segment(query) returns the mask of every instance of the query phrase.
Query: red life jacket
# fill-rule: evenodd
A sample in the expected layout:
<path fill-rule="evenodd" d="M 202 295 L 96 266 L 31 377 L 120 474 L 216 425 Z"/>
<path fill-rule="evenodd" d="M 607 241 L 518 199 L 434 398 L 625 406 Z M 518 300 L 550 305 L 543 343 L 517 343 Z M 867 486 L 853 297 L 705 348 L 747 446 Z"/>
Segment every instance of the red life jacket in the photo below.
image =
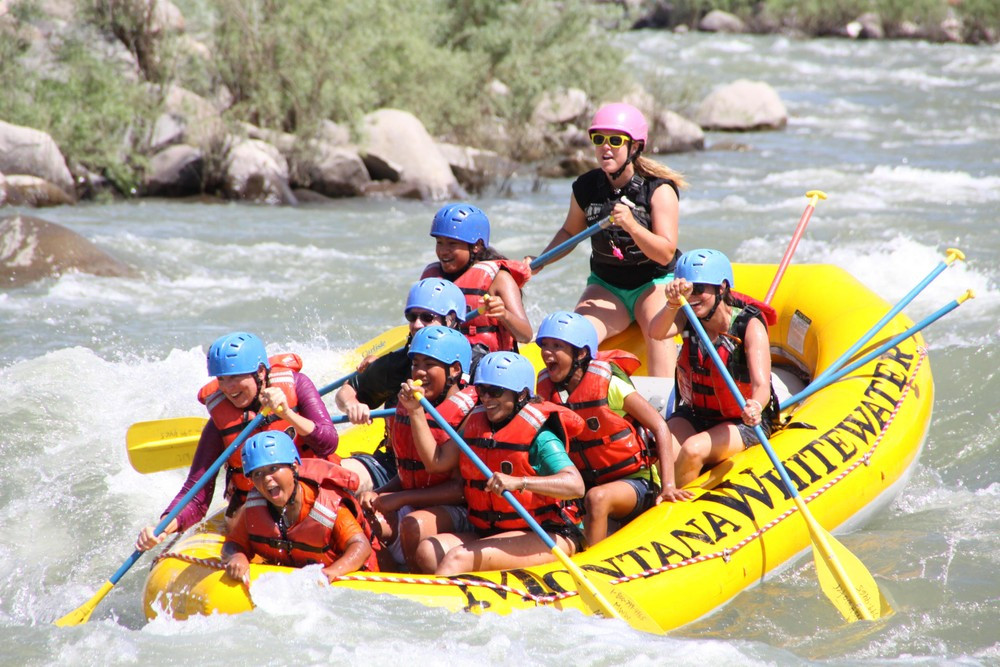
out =
<path fill-rule="evenodd" d="M 206 406 L 213 422 L 220 432 L 224 445 L 228 447 L 257 414 L 249 410 L 240 410 L 233 405 L 219 388 L 218 380 L 214 378 L 199 390 L 198 400 Z M 294 374 L 302 368 L 302 362 L 297 354 L 281 354 L 269 358 L 271 366 L 266 385 L 280 388 L 285 395 L 289 408 L 294 409 L 297 405 Z M 234 451 L 227 462 L 227 486 L 226 497 L 230 496 L 233 490 L 248 492 L 253 488 L 252 482 L 242 474 L 241 446 Z M 296 433 L 289 423 L 271 414 L 262 421 L 264 425 L 257 430 L 283 430 L 296 440 L 297 447 L 302 450 L 301 439 L 296 437 Z"/>
<path fill-rule="evenodd" d="M 522 262 L 511 260 L 490 260 L 477 262 L 468 267 L 454 282 L 461 290 L 466 298 L 467 309 L 479 309 L 481 297 L 487 294 L 500 270 L 507 270 L 521 289 L 531 276 L 530 268 Z M 472 319 L 463 323 L 460 328 L 472 345 L 480 343 L 488 347 L 488 352 L 503 351 L 517 351 L 516 342 L 511 332 L 497 320 L 483 315 L 477 315 Z M 425 268 L 420 278 L 448 278 L 441 271 L 440 263 L 434 262 Z"/>
<path fill-rule="evenodd" d="M 464 434 L 466 442 L 491 471 L 501 471 L 509 461 L 511 475 L 523 477 L 537 476 L 529 461 L 529 449 L 539 431 L 546 426 L 555 430 L 564 443 L 581 432 L 584 427 L 583 420 L 572 411 L 549 402 L 529 403 L 506 425 L 495 433 L 486 417 L 485 408 L 480 405 L 473 410 L 466 423 Z M 459 469 L 465 481 L 465 496 L 471 522 L 478 530 L 499 532 L 504 530 L 527 529 L 528 525 L 514 510 L 505 498 L 485 490 L 486 479 L 468 457 L 462 456 Z M 575 502 L 567 502 L 526 491 L 511 491 L 537 522 L 578 523 L 578 509 Z"/>
<path fill-rule="evenodd" d="M 677 389 L 680 400 L 691 407 L 697 417 L 704 419 L 718 421 L 739 419 L 746 401 L 738 402 L 732 395 L 725 380 L 717 369 L 709 354 L 702 351 L 697 334 L 688 322 L 682 334 L 683 344 L 677 358 Z M 727 333 L 720 335 L 714 344 L 719 356 L 744 397 L 750 396 L 752 385 L 743 342 L 750 319 L 758 318 L 765 325 L 776 322 L 776 314 L 773 308 L 744 295 L 733 292 L 736 302 L 730 327 Z M 773 418 L 776 400 L 773 394 L 765 408 L 762 418 L 766 420 Z"/>
<path fill-rule="evenodd" d="M 243 510 L 248 534 L 254 552 L 270 563 L 291 567 L 301 567 L 316 563 L 327 567 L 343 555 L 334 548 L 332 532 L 340 506 L 345 503 L 364 530 L 367 538 L 371 541 L 371 532 L 360 506 L 350 492 L 358 489 L 358 478 L 356 474 L 336 464 L 320 459 L 314 458 L 302 461 L 298 470 L 300 480 L 313 486 L 316 491 L 315 501 L 307 516 L 286 530 L 284 536 L 270 511 L 268 501 L 255 489 L 251 491 Z M 361 569 L 368 571 L 379 571 L 374 551 Z"/>
<path fill-rule="evenodd" d="M 596 359 L 592 359 L 578 386 L 568 396 L 557 389 L 544 368 L 538 375 L 537 393 L 556 404 L 563 405 L 584 419 L 586 427 L 581 434 L 571 440 L 569 449 L 570 457 L 578 468 L 588 488 L 616 480 L 649 467 L 651 462 L 647 446 L 630 418 L 620 416 L 608 407 L 608 391 L 612 376 L 612 362 L 631 376 L 641 363 L 635 355 L 620 350 L 598 351 Z"/>
<path fill-rule="evenodd" d="M 396 407 L 391 443 L 396 456 L 397 470 L 403 490 L 428 488 L 442 483 L 451 478 L 451 473 L 428 473 L 416 450 L 413 439 L 409 413 L 401 404 Z M 449 425 L 456 429 L 476 405 L 477 395 L 474 387 L 468 386 L 449 397 L 436 407 L 441 415 Z M 451 438 L 429 413 L 427 421 L 435 441 L 439 445 Z"/>

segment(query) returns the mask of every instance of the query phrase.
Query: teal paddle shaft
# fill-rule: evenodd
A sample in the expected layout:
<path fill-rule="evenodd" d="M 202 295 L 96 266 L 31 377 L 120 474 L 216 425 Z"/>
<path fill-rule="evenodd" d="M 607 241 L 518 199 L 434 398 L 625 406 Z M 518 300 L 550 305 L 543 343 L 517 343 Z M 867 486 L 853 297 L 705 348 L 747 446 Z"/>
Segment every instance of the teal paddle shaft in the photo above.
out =
<path fill-rule="evenodd" d="M 863 366 L 956 308 L 969 298 L 975 298 L 972 289 L 903 332 L 893 337 L 888 341 L 851 364 L 822 379 L 817 378 L 804 389 L 781 403 L 780 409 L 783 410 L 803 400 L 823 388 L 835 382 Z"/>

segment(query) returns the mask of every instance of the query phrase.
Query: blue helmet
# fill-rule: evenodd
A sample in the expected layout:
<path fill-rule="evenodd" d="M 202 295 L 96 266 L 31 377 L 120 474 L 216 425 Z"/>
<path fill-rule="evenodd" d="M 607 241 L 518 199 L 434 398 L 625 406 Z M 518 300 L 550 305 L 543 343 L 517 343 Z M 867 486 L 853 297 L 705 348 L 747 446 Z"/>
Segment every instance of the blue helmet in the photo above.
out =
<path fill-rule="evenodd" d="M 500 351 L 487 354 L 480 361 L 477 367 L 474 385 L 492 385 L 511 390 L 518 394 L 524 389 L 528 389 L 529 395 L 534 395 L 536 375 L 533 365 L 527 358 L 517 353 L 505 351 Z"/>
<path fill-rule="evenodd" d="M 720 251 L 712 249 L 697 249 L 684 253 L 676 264 L 674 274 L 676 278 L 681 278 L 693 283 L 697 283 L 721 286 L 724 281 L 728 282 L 730 290 L 734 287 L 734 282 L 732 266 L 726 255 Z"/>
<path fill-rule="evenodd" d="M 243 445 L 241 455 L 243 474 L 248 477 L 252 471 L 265 466 L 280 464 L 288 465 L 301 463 L 298 451 L 291 437 L 282 431 L 267 431 L 253 435 Z"/>
<path fill-rule="evenodd" d="M 552 338 L 563 341 L 577 348 L 588 348 L 591 358 L 596 358 L 598 347 L 598 336 L 593 324 L 585 317 L 577 313 L 572 312 L 558 311 L 547 316 L 540 325 L 536 337 L 536 341 L 546 338 Z"/>
<path fill-rule="evenodd" d="M 468 373 L 471 362 L 471 346 L 467 338 L 457 330 L 435 325 L 422 328 L 414 335 L 409 347 L 408 356 L 412 359 L 415 354 L 423 354 L 449 366 L 455 362 L 459 362 L 463 373 Z"/>
<path fill-rule="evenodd" d="M 235 332 L 223 336 L 215 340 L 210 347 L 207 356 L 207 364 L 208 374 L 215 377 L 237 375 L 257 372 L 260 364 L 269 369 L 270 365 L 263 342 L 255 335 L 244 332 Z"/>
<path fill-rule="evenodd" d="M 450 281 L 439 278 L 426 278 L 414 284 L 409 291 L 404 312 L 414 308 L 421 308 L 439 315 L 444 316 L 451 312 L 455 313 L 459 322 L 464 321 L 467 309 L 465 297 L 460 288 Z"/>
<path fill-rule="evenodd" d="M 451 203 L 440 208 L 434 217 L 430 234 L 433 237 L 443 237 L 459 240 L 472 245 L 481 239 L 484 246 L 488 246 L 490 238 L 490 224 L 488 218 L 482 210 L 470 204 L 464 203 Z"/>

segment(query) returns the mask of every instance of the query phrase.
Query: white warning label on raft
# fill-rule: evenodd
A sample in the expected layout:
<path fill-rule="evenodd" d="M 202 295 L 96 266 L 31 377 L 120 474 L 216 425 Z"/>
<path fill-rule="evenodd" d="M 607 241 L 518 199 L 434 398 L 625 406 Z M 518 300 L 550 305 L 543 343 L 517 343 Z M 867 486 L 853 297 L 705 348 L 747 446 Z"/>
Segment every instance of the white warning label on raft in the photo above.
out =
<path fill-rule="evenodd" d="M 796 310 L 790 321 L 787 338 L 787 345 L 793 350 L 804 356 L 804 345 L 806 333 L 811 325 L 811 319 L 806 316 L 800 311 Z"/>

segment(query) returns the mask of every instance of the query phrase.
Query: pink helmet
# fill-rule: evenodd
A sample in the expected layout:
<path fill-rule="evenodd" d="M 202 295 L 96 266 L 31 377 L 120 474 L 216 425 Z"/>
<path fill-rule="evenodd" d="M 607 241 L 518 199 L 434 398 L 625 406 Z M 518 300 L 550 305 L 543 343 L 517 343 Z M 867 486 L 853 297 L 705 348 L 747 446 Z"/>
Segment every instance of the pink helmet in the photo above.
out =
<path fill-rule="evenodd" d="M 634 106 L 624 103 L 610 103 L 599 108 L 595 114 L 588 132 L 600 130 L 612 130 L 624 133 L 631 137 L 634 141 L 646 143 L 648 135 L 648 125 L 641 112 Z"/>

